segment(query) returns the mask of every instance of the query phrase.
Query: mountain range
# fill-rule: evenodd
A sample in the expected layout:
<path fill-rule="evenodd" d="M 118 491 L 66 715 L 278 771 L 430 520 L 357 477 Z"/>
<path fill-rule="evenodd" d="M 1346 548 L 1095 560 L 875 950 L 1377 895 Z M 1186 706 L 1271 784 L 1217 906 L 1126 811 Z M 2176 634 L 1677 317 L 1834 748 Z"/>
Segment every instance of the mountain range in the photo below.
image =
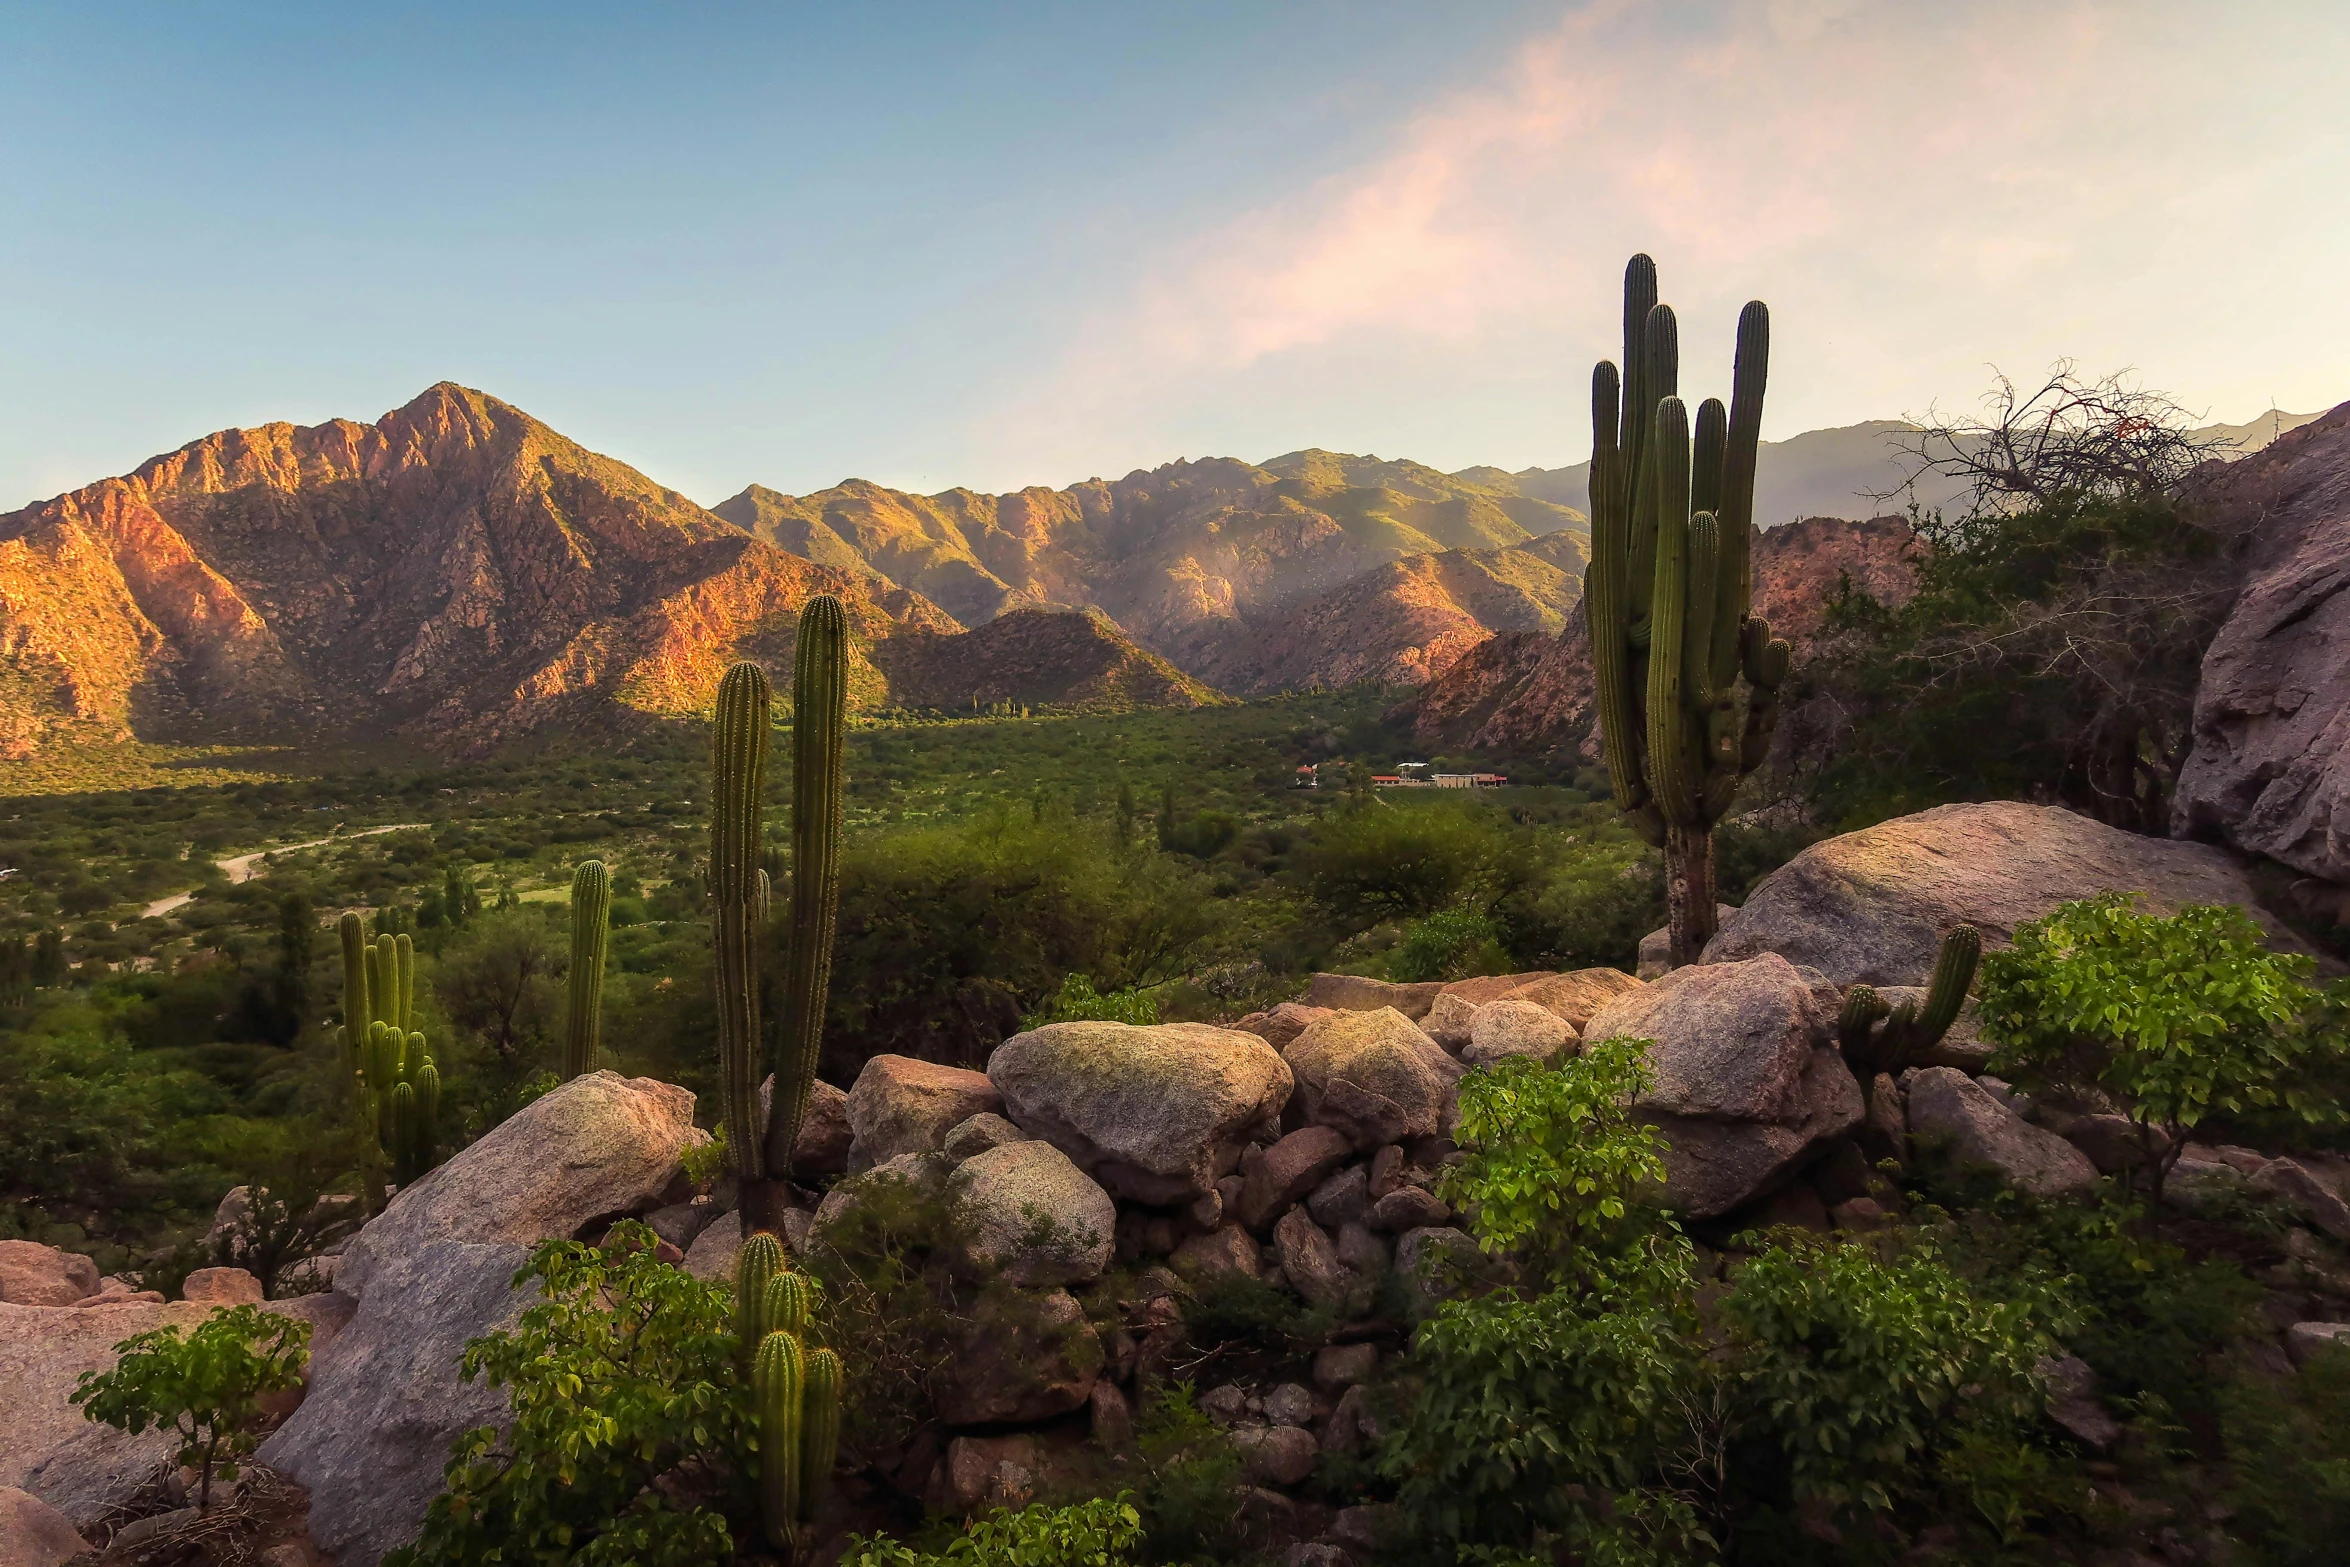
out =
<path fill-rule="evenodd" d="M 918 496 L 856 479 L 801 497 L 753 486 L 708 510 L 487 394 L 443 382 L 377 421 L 224 430 L 114 477 L 0 517 L 0 758 L 113 741 L 383 740 L 464 752 L 618 713 L 689 714 L 704 707 L 725 664 L 745 656 L 786 663 L 800 605 L 818 591 L 844 598 L 857 647 L 851 692 L 861 707 L 963 711 L 997 704 L 1188 705 L 1295 687 L 1431 682 L 1498 636 L 1528 646 L 1558 642 L 1577 602 L 1587 542 L 1578 469 L 1441 472 L 1414 462 L 1307 449 L 1258 463 L 1209 457 L 1053 489 Z M 1774 498 L 1825 496 L 1884 458 L 1880 424 L 1765 444 L 1757 492 Z"/>

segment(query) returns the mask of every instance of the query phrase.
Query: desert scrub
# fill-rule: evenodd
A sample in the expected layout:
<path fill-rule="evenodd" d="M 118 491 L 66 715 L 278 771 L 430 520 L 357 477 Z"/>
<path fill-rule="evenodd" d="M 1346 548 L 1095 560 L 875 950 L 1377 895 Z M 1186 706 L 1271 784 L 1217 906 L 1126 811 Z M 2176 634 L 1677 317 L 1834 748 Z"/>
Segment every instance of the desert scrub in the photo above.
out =
<path fill-rule="evenodd" d="M 1141 1519 L 1128 1493 L 1063 1507 L 1033 1504 L 1016 1512 L 998 1509 L 974 1522 L 935 1551 L 919 1549 L 881 1535 L 852 1537 L 840 1567 L 1124 1567 L 1143 1537 Z"/>
<path fill-rule="evenodd" d="M 199 1509 L 209 1509 L 213 1474 L 234 1479 L 237 1460 L 258 1445 L 262 1397 L 298 1387 L 307 1358 L 311 1324 L 246 1305 L 213 1313 L 184 1335 L 176 1324 L 138 1335 L 115 1346 L 118 1360 L 109 1372 L 83 1372 L 70 1399 L 92 1420 L 137 1434 L 151 1428 L 172 1432 L 179 1440 L 175 1461 L 200 1470 Z"/>
<path fill-rule="evenodd" d="M 735 1546 L 734 1521 L 755 1516 L 745 1483 L 750 1429 L 747 1386 L 737 1367 L 731 1292 L 657 1260 L 652 1231 L 624 1220 L 599 1248 L 568 1241 L 543 1242 L 514 1280 L 518 1288 L 535 1285 L 540 1298 L 511 1327 L 468 1343 L 461 1374 L 506 1389 L 515 1415 L 510 1433 L 482 1426 L 453 1441 L 443 1493 L 432 1502 L 418 1543 L 387 1556 L 393 1567 L 462 1567 L 534 1560 L 692 1567 L 725 1557 Z M 686 1465 L 695 1483 L 682 1498 L 653 1483 Z"/>

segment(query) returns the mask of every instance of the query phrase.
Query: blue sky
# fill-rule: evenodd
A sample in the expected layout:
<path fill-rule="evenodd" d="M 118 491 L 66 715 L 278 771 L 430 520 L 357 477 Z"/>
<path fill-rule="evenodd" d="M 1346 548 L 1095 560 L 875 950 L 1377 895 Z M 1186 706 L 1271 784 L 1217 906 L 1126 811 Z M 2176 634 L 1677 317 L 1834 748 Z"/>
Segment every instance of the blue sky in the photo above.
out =
<path fill-rule="evenodd" d="M 91 480 L 229 424 L 376 416 L 444 377 L 489 390 L 708 504 L 753 481 L 797 492 L 855 474 L 917 489 L 1055 484 L 1209 452 L 1257 459 L 1307 444 L 1459 465 L 1573 462 L 1588 365 L 1611 344 L 1622 256 L 1651 249 L 1684 322 L 1691 385 L 1726 379 L 1729 324 L 1746 296 L 1772 300 L 1778 342 L 1768 435 L 1969 401 L 1998 366 L 2026 374 L 2068 354 L 2092 371 L 2127 366 L 2216 419 L 2350 398 L 2350 119 L 2339 106 L 2350 6 L 2276 3 L 2225 7 L 2095 0 L 1762 0 L 1729 4 L 1259 4 L 329 7 L 0 5 L 0 511 Z"/>

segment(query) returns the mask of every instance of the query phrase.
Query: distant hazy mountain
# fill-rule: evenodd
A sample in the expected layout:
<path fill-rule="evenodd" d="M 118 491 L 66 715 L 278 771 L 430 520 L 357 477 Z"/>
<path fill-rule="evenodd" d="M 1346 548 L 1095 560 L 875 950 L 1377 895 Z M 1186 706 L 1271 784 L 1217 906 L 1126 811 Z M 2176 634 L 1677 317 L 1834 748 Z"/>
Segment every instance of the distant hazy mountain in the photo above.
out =
<path fill-rule="evenodd" d="M 1755 522 L 1767 528 L 1809 516 L 1865 517 L 1905 513 L 1910 494 L 1878 500 L 1879 493 L 1897 489 L 1908 474 L 1894 444 L 1914 427 L 1900 421 L 1878 420 L 1847 427 L 1809 431 L 1779 442 L 1762 442 L 1757 460 Z M 1463 470 L 1457 477 L 1494 489 L 1515 488 L 1519 493 L 1588 512 L 1589 466 L 1587 462 L 1557 469 L 1532 468 L 1513 473 L 1485 466 Z M 2211 425 L 2194 433 L 2214 444 L 2214 456 L 2241 456 L 2319 416 L 2275 413 L 2243 425 Z M 1917 484 L 1913 497 L 1925 509 L 1951 508 L 1966 497 L 1963 485 L 1931 475 Z"/>

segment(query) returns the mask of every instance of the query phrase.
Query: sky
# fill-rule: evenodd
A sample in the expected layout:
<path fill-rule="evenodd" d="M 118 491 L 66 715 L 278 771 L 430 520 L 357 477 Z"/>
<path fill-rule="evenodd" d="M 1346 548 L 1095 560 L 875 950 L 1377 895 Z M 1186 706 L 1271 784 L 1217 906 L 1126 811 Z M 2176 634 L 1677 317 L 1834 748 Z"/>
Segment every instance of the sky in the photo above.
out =
<path fill-rule="evenodd" d="M 854 475 L 918 491 L 1068 483 L 1207 454 L 1259 459 L 1309 445 L 1437 465 L 1561 466 L 1587 455 L 1589 366 L 1617 353 L 1620 273 L 1633 250 L 1652 253 L 1682 321 L 1685 391 L 1726 393 L 1734 316 L 1754 296 L 1774 311 L 1765 436 L 1971 405 L 1998 369 L 2026 377 L 2067 356 L 2092 374 L 2125 368 L 2217 421 L 2350 399 L 2350 119 L 2340 85 L 2350 13 L 2338 0 L 1731 0 L 1727 3 L 1333 0 L 851 5 L 23 4 L 0 0 L 0 512 L 115 473 L 222 427 L 379 416 L 444 378 L 485 390 L 708 505 L 753 482 L 800 494 Z"/>

